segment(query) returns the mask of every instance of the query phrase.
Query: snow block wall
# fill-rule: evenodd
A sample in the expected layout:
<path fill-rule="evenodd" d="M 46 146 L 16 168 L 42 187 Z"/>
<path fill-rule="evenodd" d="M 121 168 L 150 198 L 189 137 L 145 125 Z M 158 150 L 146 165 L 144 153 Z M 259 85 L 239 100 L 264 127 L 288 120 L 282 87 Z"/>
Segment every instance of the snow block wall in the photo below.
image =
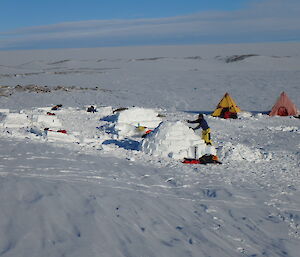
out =
<path fill-rule="evenodd" d="M 78 140 L 75 136 L 59 132 L 55 131 L 46 131 L 47 140 L 50 142 L 55 142 L 59 141 L 64 142 L 77 142 Z"/>
<path fill-rule="evenodd" d="M 0 124 L 1 127 L 8 128 L 21 128 L 25 127 L 30 126 L 31 122 L 31 121 L 25 113 L 6 113 Z"/>
<path fill-rule="evenodd" d="M 59 120 L 56 116 L 51 116 L 44 114 L 41 114 L 37 115 L 33 115 L 32 119 L 34 127 L 35 126 L 39 126 L 45 128 L 61 128 L 62 126 L 61 122 Z"/>
<path fill-rule="evenodd" d="M 125 110 L 119 113 L 117 121 L 115 128 L 118 132 L 118 135 L 122 137 L 131 136 L 140 136 L 142 132 L 137 129 L 140 126 L 145 127 L 148 129 L 153 129 L 157 127 L 160 123 L 163 120 L 159 117 L 158 116 L 158 112 L 152 109 L 141 108 L 137 107 L 134 107 L 127 110 Z"/>
<path fill-rule="evenodd" d="M 175 159 L 192 158 L 199 158 L 206 154 L 211 154 L 216 155 L 216 151 L 214 147 L 206 145 L 204 141 L 199 137 L 201 136 L 195 134 L 193 130 L 189 128 L 186 124 L 180 121 L 174 122 L 163 122 L 148 136 L 142 141 L 141 145 L 141 149 L 144 153 L 149 154 L 156 156 L 167 157 Z"/>

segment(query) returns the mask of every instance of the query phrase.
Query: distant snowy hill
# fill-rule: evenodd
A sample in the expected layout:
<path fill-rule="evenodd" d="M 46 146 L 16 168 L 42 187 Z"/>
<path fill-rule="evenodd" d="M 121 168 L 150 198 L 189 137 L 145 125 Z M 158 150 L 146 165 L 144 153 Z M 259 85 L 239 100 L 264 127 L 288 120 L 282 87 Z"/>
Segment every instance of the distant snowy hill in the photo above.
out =
<path fill-rule="evenodd" d="M 211 256 L 234 257 L 247 256 L 298 257 L 300 248 L 300 119 L 293 117 L 270 117 L 265 113 L 270 110 L 282 91 L 286 92 L 295 104 L 300 108 L 300 43 L 282 43 L 275 44 L 142 47 L 0 52 L 0 256 L 51 256 L 156 257 L 183 256 L 206 257 Z M 180 159 L 184 154 L 192 154 L 194 145 L 206 147 L 200 139 L 201 131 L 190 131 L 185 120 L 194 118 L 202 111 L 212 131 L 213 146 L 222 164 L 195 165 L 183 164 Z M 226 120 L 210 116 L 225 92 L 229 92 L 243 112 L 238 115 L 238 119 Z M 161 138 L 157 127 L 155 141 L 141 136 L 154 129 L 161 121 L 163 130 Z M 92 104 L 98 111 L 91 113 L 86 111 Z M 51 106 L 62 104 L 56 111 Z M 182 133 L 186 134 L 188 143 L 184 141 Z"/>

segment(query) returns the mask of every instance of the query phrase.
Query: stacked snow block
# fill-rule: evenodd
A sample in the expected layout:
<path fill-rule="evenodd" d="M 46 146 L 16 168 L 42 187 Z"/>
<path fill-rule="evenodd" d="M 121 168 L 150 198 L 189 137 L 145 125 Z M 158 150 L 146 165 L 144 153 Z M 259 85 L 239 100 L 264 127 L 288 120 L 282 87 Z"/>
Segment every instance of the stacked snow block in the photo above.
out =
<path fill-rule="evenodd" d="M 1 127 L 8 128 L 22 128 L 30 126 L 31 122 L 31 121 L 25 113 L 5 113 L 1 123 L 0 124 Z"/>
<path fill-rule="evenodd" d="M 138 136 L 142 136 L 147 130 L 156 128 L 162 120 L 156 111 L 152 109 L 141 108 L 137 107 L 133 107 L 126 110 L 122 111 L 118 114 L 117 122 L 115 128 L 118 133 L 118 137 Z"/>
<path fill-rule="evenodd" d="M 34 127 L 35 126 L 46 128 L 61 128 L 62 126 L 61 122 L 59 120 L 56 116 L 41 114 L 37 114 L 39 115 L 33 115 L 32 119 Z"/>
<path fill-rule="evenodd" d="M 186 158 L 199 158 L 206 154 L 211 154 L 216 155 L 216 149 L 212 146 L 206 145 L 199 135 L 195 134 L 196 133 L 180 120 L 176 122 L 163 122 L 148 136 L 142 141 L 141 145 L 141 149 L 144 153 L 156 156 L 167 157 L 179 160 Z"/>

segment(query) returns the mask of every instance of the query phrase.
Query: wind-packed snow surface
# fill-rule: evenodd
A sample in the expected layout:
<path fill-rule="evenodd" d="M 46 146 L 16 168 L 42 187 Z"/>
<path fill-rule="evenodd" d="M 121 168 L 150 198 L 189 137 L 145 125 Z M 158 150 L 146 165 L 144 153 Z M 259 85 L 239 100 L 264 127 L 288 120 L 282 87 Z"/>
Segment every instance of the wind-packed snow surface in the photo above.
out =
<path fill-rule="evenodd" d="M 286 92 L 296 105 L 300 107 L 300 43 L 278 44 L 120 48 L 0 52 L 0 256 L 54 256 L 148 257 L 191 256 L 197 257 L 280 256 L 298 257 L 300 249 L 300 136 L 299 119 L 295 117 L 269 117 L 266 113 L 273 105 L 282 91 Z M 229 93 L 244 112 L 238 115 L 238 119 L 226 120 L 210 116 L 225 92 Z M 184 120 L 196 119 L 198 112 L 202 112 L 212 131 L 213 146 L 208 149 L 201 138 L 201 129 L 194 132 Z M 193 165 L 180 163 L 183 158 L 205 153 L 215 153 L 223 164 Z M 96 107 L 96 112 L 86 112 L 90 105 Z M 51 109 L 57 104 L 63 104 L 56 110 Z"/>

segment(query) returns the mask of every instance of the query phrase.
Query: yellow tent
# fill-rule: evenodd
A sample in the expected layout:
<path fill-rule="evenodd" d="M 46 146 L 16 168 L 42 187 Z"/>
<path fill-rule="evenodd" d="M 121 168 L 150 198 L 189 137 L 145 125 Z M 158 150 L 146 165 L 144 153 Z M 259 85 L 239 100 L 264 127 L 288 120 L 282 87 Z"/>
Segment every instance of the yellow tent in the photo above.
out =
<path fill-rule="evenodd" d="M 240 108 L 237 106 L 235 102 L 232 98 L 228 93 L 226 93 L 221 100 L 218 105 L 214 112 L 213 111 L 212 116 L 217 117 L 219 117 L 223 115 L 225 110 L 226 112 L 236 113 L 241 112 Z"/>

